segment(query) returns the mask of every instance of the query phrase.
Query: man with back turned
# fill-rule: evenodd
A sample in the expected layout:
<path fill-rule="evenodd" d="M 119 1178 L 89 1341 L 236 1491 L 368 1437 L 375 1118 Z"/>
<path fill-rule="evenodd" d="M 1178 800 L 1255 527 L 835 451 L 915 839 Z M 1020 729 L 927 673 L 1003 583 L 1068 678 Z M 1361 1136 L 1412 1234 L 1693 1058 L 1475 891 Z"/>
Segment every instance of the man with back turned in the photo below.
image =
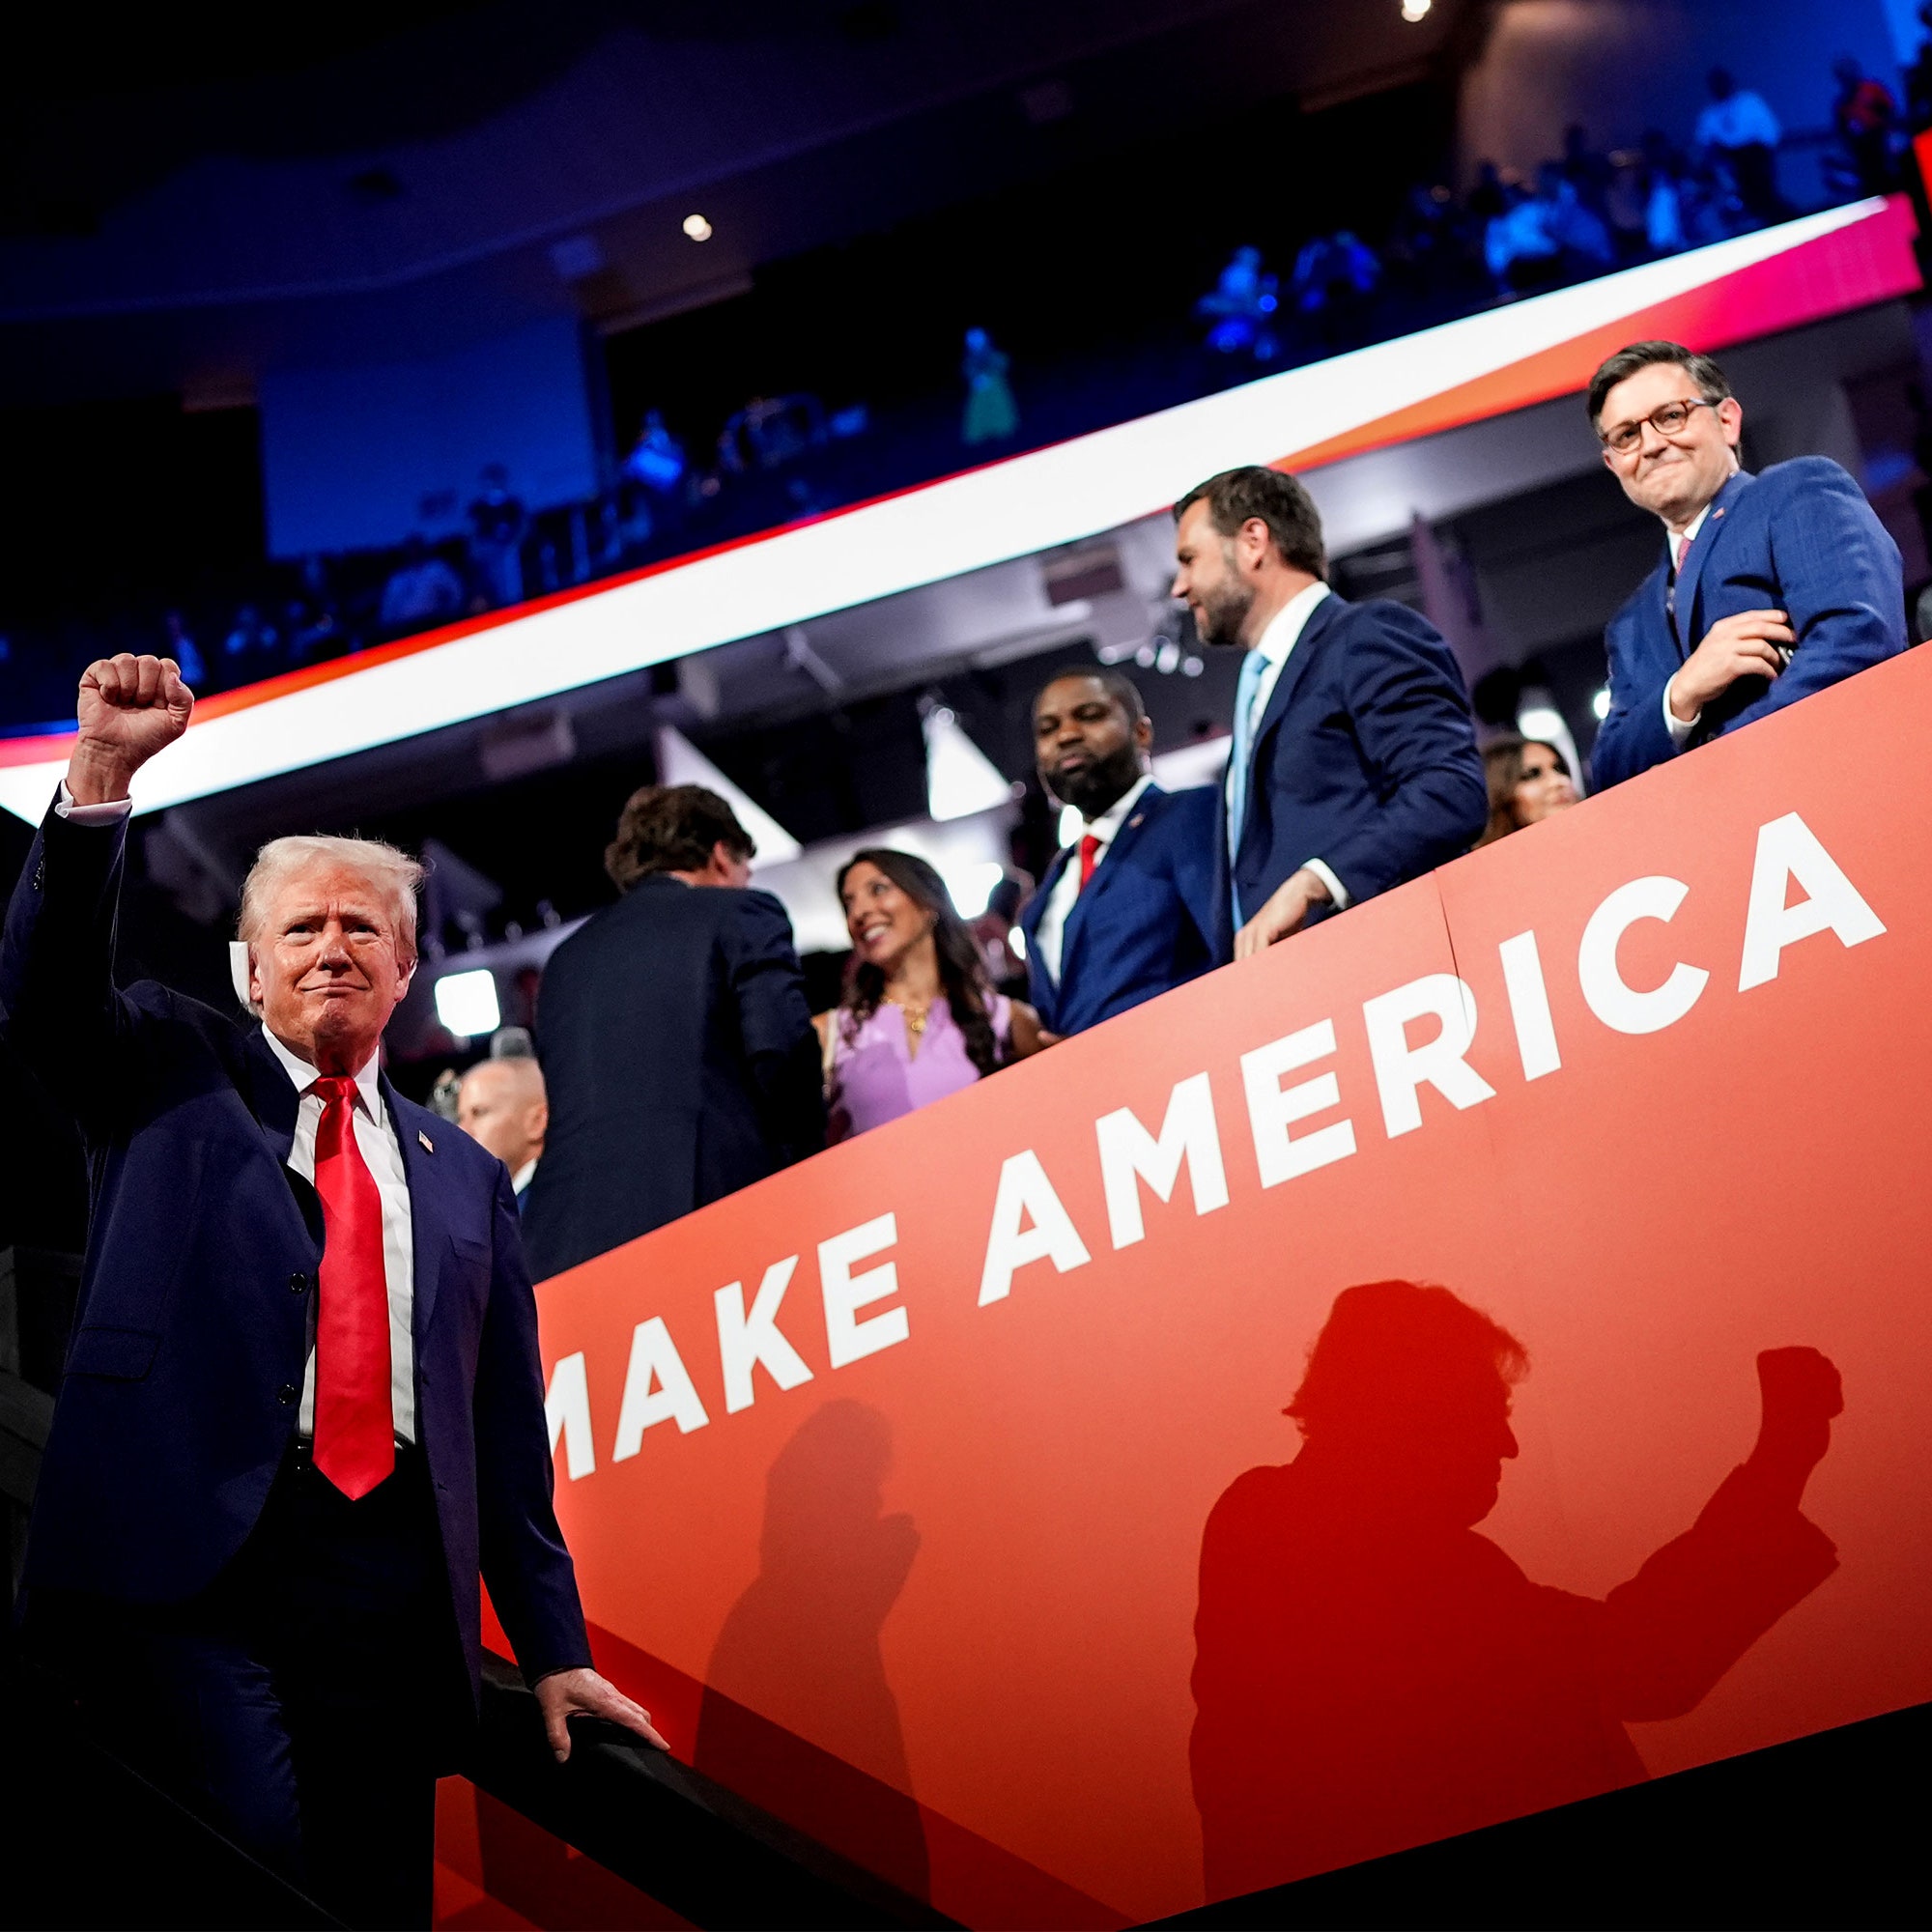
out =
<path fill-rule="evenodd" d="M 1801 457 L 1753 475 L 1739 465 L 1743 412 L 1718 364 L 1677 343 L 1650 340 L 1622 349 L 1598 368 L 1587 403 L 1605 461 L 1632 501 L 1658 518 L 1667 540 L 1658 565 L 1605 629 L 1611 702 L 1591 756 L 1598 787 L 1617 782 L 1894 656 L 1907 646 L 1900 554 L 1851 475 L 1826 457 Z"/>
<path fill-rule="evenodd" d="M 1175 596 L 1187 603 L 1204 644 L 1241 651 L 1221 835 L 1221 956 L 1248 957 L 1307 925 L 1415 876 L 1467 849 L 1488 821 L 1487 790 L 1462 674 L 1445 641 L 1423 617 L 1394 601 L 1350 603 L 1330 590 L 1320 517 L 1304 486 L 1282 471 L 1251 467 L 1216 474 L 1177 503 Z"/>
<path fill-rule="evenodd" d="M 415 968 L 415 862 L 375 840 L 286 838 L 264 847 L 242 889 L 250 1016 L 218 1011 L 149 980 L 117 988 L 111 955 L 133 776 L 185 730 L 193 702 L 172 661 L 125 655 L 92 665 L 80 683 L 77 746 L 14 893 L 0 948 L 0 1029 L 81 1123 L 94 1182 L 90 1240 L 75 1323 L 39 1483 L 26 1558 L 27 1631 L 116 1737 L 219 1830 L 355 1926 L 429 1923 L 436 1776 L 454 1767 L 481 1678 L 479 1568 L 562 1757 L 572 1714 L 602 1715 L 657 1741 L 645 1714 L 592 1671 L 573 1569 L 555 1520 L 533 1304 L 508 1176 L 497 1158 L 395 1091 L 381 1070 L 381 1037 Z"/>
<path fill-rule="evenodd" d="M 546 967 L 538 1013 L 539 1051 L 552 1112 L 545 1152 L 529 1187 L 524 1231 L 539 1281 L 736 1191 L 824 1146 L 825 1125 L 820 1056 L 787 917 L 776 897 L 748 888 L 754 844 L 725 801 L 703 786 L 644 786 L 626 803 L 605 867 L 623 895 L 560 945 Z"/>

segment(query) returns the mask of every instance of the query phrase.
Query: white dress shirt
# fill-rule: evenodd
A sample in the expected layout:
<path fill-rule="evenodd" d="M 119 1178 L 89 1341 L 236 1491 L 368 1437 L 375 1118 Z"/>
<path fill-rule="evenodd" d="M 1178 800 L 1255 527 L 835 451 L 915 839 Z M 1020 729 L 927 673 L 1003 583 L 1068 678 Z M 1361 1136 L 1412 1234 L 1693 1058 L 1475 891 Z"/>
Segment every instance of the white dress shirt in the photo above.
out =
<path fill-rule="evenodd" d="M 131 798 L 86 806 L 76 805 L 64 780 L 59 782 L 54 810 L 57 816 L 81 826 L 103 826 L 110 825 L 128 815 L 131 810 Z"/>
<path fill-rule="evenodd" d="M 1080 864 L 1077 846 L 1054 883 L 1034 936 L 1033 946 L 1053 983 L 1059 985 L 1065 925 L 1081 892 Z M 1099 840 L 1094 859 L 1095 871 L 1106 857 L 1115 838 L 1153 780 L 1151 774 L 1144 774 L 1133 786 L 1096 818 L 1085 820 L 1084 835 Z"/>
<path fill-rule="evenodd" d="M 1673 711 L 1670 701 L 1674 676 L 1665 683 L 1662 699 L 1663 719 L 1674 750 L 1684 749 L 1701 717 L 1701 709 L 1689 720 L 1680 719 Z M 1672 530 L 1666 524 L 1666 537 L 1673 569 L 1673 582 L 1676 574 L 1675 561 L 1683 543 L 1693 545 L 1715 503 L 1715 497 L 1681 530 Z"/>
<path fill-rule="evenodd" d="M 388 1115 L 380 1087 L 380 1049 L 356 1075 L 354 1120 L 357 1147 L 376 1183 L 382 1206 L 384 1266 L 388 1299 L 393 1425 L 397 1439 L 408 1444 L 416 1440 L 412 1318 L 413 1282 L 412 1215 L 407 1177 L 392 1119 Z M 316 1139 L 325 1104 L 313 1088 L 321 1075 L 264 1027 L 264 1040 L 301 1096 L 287 1167 L 313 1185 Z M 298 1420 L 299 1435 L 312 1437 L 315 1391 L 315 1359 L 313 1348 L 306 1366 Z"/>
<path fill-rule="evenodd" d="M 357 1074 L 354 1119 L 357 1146 L 377 1186 L 382 1206 L 385 1278 L 389 1312 L 392 1412 L 395 1435 L 404 1443 L 414 1443 L 416 1427 L 412 1320 L 413 1288 L 412 1210 L 400 1147 L 380 1088 L 380 1049 Z M 287 1167 L 312 1185 L 314 1180 L 315 1144 L 323 1110 L 322 1096 L 311 1091 L 320 1074 L 264 1027 L 265 1041 L 301 1097 Z M 79 825 L 110 825 L 131 810 L 130 799 L 90 806 L 76 805 L 63 781 L 55 804 L 56 814 Z M 310 1348 L 298 1421 L 300 1435 L 312 1438 L 315 1391 L 314 1348 Z"/>
<path fill-rule="evenodd" d="M 1315 610 L 1331 593 L 1327 582 L 1317 581 L 1295 595 L 1272 619 L 1254 647 L 1264 667 L 1253 692 L 1247 742 L 1252 750 L 1252 729 L 1264 718 L 1280 674 Z M 1299 868 L 1310 870 L 1321 881 L 1338 909 L 1347 909 L 1351 899 L 1339 879 L 1321 860 L 1312 856 L 1303 860 Z M 1231 756 L 1228 778 L 1224 779 L 1224 808 L 1232 856 L 1233 798 L 1230 786 L 1234 768 Z M 1250 917 L 1259 907 L 1242 909 Z"/>

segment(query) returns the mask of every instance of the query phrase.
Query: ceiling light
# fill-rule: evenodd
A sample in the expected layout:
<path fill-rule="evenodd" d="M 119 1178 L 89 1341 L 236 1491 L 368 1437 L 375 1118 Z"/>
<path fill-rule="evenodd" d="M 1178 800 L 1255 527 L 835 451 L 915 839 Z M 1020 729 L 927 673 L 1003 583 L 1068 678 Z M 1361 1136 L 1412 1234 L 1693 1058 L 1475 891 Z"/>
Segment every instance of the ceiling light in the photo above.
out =
<path fill-rule="evenodd" d="M 500 1010 L 494 973 L 486 968 L 446 974 L 434 983 L 435 1005 L 440 1023 L 453 1035 L 469 1038 L 496 1032 L 500 1023 Z"/>
<path fill-rule="evenodd" d="M 1597 690 L 1590 704 L 1594 717 L 1600 721 L 1606 719 L 1610 706 L 1611 696 L 1607 687 Z"/>
<path fill-rule="evenodd" d="M 1401 13 L 1404 20 L 1410 23 L 1416 23 L 1426 18 L 1432 10 L 1433 0 L 1402 0 Z"/>
<path fill-rule="evenodd" d="M 686 217 L 682 224 L 682 231 L 692 241 L 701 242 L 710 239 L 713 233 L 712 223 L 702 214 L 694 213 Z M 1418 0 L 1406 0 L 1407 5 L 1417 4 Z M 1420 0 L 1426 12 L 1428 0 Z"/>
<path fill-rule="evenodd" d="M 965 732 L 949 707 L 934 705 L 923 719 L 927 770 L 928 814 L 936 821 L 948 821 L 1008 804 L 1011 795 L 1008 779 Z"/>
<path fill-rule="evenodd" d="M 1086 827 L 1085 818 L 1076 806 L 1066 805 L 1062 808 L 1057 826 L 1059 844 L 1063 847 L 1073 845 L 1083 837 Z"/>
<path fill-rule="evenodd" d="M 1518 732 L 1528 741 L 1547 742 L 1568 732 L 1560 713 L 1550 706 L 1531 704 L 1520 711 L 1517 720 Z"/>

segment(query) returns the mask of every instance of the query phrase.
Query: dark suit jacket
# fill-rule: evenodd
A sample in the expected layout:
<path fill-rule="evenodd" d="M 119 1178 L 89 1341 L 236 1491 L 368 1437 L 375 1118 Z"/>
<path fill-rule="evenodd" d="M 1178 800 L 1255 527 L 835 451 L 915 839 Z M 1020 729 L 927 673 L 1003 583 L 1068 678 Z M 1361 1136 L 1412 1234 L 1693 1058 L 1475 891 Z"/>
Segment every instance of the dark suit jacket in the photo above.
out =
<path fill-rule="evenodd" d="M 551 1108 L 545 1151 L 528 1190 L 524 1226 L 533 1272 L 540 1281 L 741 1188 L 824 1146 L 821 1063 L 788 922 L 779 901 L 762 892 L 691 887 L 665 874 L 647 877 L 558 947 L 545 969 L 537 1039 Z"/>
<path fill-rule="evenodd" d="M 27 1585 L 154 1605 L 184 1601 L 206 1587 L 252 1530 L 296 1429 L 324 1227 L 315 1191 L 287 1170 L 299 1098 L 251 1018 L 221 1012 L 150 980 L 116 989 L 111 955 L 126 829 L 77 827 L 50 814 L 26 861 L 0 941 L 0 1027 L 80 1121 L 92 1170 L 92 1225 L 75 1325 L 39 1484 L 27 1555 Z M 507 1171 L 463 1133 L 384 1083 L 411 1186 L 417 1438 L 428 1459 L 458 1627 L 474 1680 L 480 1668 L 478 1566 L 525 1669 L 531 1676 L 590 1662 L 571 1561 L 556 1524 L 532 1295 Z"/>
<path fill-rule="evenodd" d="M 1220 955 L 1232 957 L 1235 920 L 1224 878 L 1231 866 L 1243 920 L 1252 918 L 1276 889 L 1312 858 L 1333 870 L 1354 903 L 1376 895 L 1466 851 L 1488 821 L 1487 789 L 1462 673 L 1447 644 L 1426 620 L 1401 604 L 1379 600 L 1357 605 L 1331 594 L 1317 606 L 1274 685 L 1255 737 L 1240 851 L 1227 855 L 1224 812 L 1216 845 L 1225 870 L 1218 910 Z"/>
<path fill-rule="evenodd" d="M 1046 1029 L 1064 1035 L 1081 1032 L 1197 976 L 1213 964 L 1213 898 L 1221 793 L 1210 786 L 1172 794 L 1151 783 L 1116 836 L 1088 886 L 1075 900 L 1063 928 L 1059 982 L 1046 974 L 1035 940 L 1050 894 L 1078 850 L 1069 846 L 1058 854 L 1020 920 L 1027 940 L 1030 998 Z"/>
<path fill-rule="evenodd" d="M 1777 678 L 1744 677 L 1708 706 L 1689 743 L 1694 745 L 1765 716 L 1907 648 L 1901 554 L 1852 477 L 1829 458 L 1807 457 L 1772 467 L 1757 477 L 1741 470 L 1720 491 L 1693 543 L 1672 599 L 1667 545 L 1658 566 L 1605 629 L 1612 704 L 1594 744 L 1591 775 L 1601 789 L 1675 755 L 1662 714 L 1663 687 L 1718 620 L 1751 609 L 1780 609 L 1789 612 L 1798 642 L 1793 660 Z"/>

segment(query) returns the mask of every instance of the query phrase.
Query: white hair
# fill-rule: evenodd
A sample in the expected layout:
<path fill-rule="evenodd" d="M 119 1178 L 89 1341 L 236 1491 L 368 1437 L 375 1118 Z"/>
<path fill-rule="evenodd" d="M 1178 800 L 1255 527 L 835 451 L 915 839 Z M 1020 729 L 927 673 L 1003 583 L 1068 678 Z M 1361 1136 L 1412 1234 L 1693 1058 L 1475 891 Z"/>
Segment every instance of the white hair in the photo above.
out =
<path fill-rule="evenodd" d="M 244 945 L 258 939 L 271 900 L 288 881 L 312 867 L 327 865 L 360 873 L 388 901 L 397 935 L 399 954 L 412 963 L 417 955 L 417 893 L 424 876 L 425 867 L 397 848 L 379 840 L 322 836 L 291 836 L 272 840 L 261 847 L 242 886 L 237 936 Z"/>

